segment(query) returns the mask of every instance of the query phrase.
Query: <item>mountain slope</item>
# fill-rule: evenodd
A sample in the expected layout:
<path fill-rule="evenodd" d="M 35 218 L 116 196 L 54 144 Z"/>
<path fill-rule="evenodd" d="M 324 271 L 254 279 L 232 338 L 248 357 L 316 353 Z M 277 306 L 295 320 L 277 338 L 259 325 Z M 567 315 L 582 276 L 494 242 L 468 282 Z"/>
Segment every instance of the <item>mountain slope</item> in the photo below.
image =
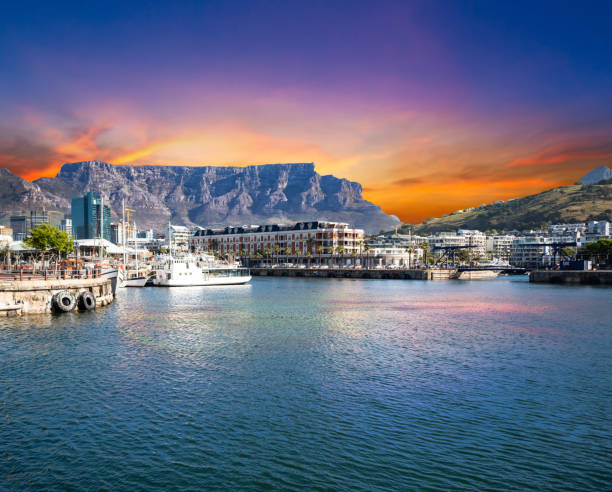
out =
<path fill-rule="evenodd" d="M 429 219 L 415 226 L 403 226 L 402 229 L 412 228 L 415 233 L 433 233 L 443 231 L 452 231 L 460 228 L 485 230 L 494 229 L 499 231 L 516 229 L 520 230 L 538 228 L 553 223 L 568 223 L 585 222 L 589 220 L 612 219 L 612 184 L 603 182 L 595 185 L 576 185 L 559 187 L 533 195 L 501 203 L 493 204 L 470 211 L 452 214 L 444 217 Z"/>
<path fill-rule="evenodd" d="M 361 184 L 330 176 L 316 174 L 313 163 L 289 164 L 276 164 L 241 167 L 202 166 L 198 167 L 176 166 L 116 166 L 98 161 L 65 164 L 55 178 L 41 178 L 30 184 L 41 190 L 49 202 L 68 212 L 70 199 L 87 191 L 96 191 L 110 204 L 114 214 L 120 214 L 122 199 L 131 208 L 136 210 L 135 217 L 139 227 L 150 227 L 160 230 L 170 220 L 176 223 L 188 225 L 216 226 L 232 224 L 249 224 L 319 219 L 349 222 L 370 232 L 378 231 L 382 227 L 391 227 L 399 222 L 395 217 L 387 215 L 377 206 L 362 199 Z M 3 201 L 0 206 L 7 206 Z"/>

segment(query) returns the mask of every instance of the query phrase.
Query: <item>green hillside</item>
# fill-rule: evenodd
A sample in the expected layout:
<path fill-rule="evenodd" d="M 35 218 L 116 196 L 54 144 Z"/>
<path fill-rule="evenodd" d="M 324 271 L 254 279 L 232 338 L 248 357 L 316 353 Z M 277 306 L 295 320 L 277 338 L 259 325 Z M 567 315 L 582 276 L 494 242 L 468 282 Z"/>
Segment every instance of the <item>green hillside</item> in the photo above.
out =
<path fill-rule="evenodd" d="M 560 187 L 500 204 L 493 204 L 468 212 L 456 213 L 443 217 L 429 219 L 418 225 L 405 225 L 401 228 L 404 233 L 410 228 L 417 234 L 451 231 L 461 228 L 470 229 L 505 231 L 515 229 L 521 230 L 541 228 L 553 223 L 567 223 L 586 222 L 592 220 L 612 220 L 612 182 L 608 181 L 593 185 L 574 185 Z"/>

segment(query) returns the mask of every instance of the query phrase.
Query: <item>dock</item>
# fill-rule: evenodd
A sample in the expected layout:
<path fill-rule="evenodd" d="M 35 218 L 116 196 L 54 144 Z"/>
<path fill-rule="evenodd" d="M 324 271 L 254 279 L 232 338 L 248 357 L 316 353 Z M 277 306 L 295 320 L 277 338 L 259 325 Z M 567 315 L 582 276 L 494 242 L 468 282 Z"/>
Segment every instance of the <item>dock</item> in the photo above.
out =
<path fill-rule="evenodd" d="M 453 269 L 365 269 L 331 268 L 327 269 L 317 268 L 286 268 L 282 267 L 270 268 L 260 268 L 250 268 L 252 276 L 292 277 L 311 278 L 342 278 L 365 279 L 392 279 L 415 280 L 448 280 L 457 271 Z"/>
<path fill-rule="evenodd" d="M 65 279 L 59 278 L 35 278 L 24 280 L 17 280 L 5 278 L 0 278 L 0 316 L 17 316 L 25 314 L 34 314 L 49 313 L 53 312 L 52 299 L 55 294 L 62 291 L 67 291 L 76 296 L 85 291 L 89 292 L 93 295 L 97 307 L 104 306 L 113 302 L 114 298 L 110 279 L 103 277 L 95 278 L 69 278 Z"/>
<path fill-rule="evenodd" d="M 535 283 L 548 283 L 557 284 L 580 285 L 612 285 L 612 270 L 533 270 L 530 274 L 530 282 Z"/>

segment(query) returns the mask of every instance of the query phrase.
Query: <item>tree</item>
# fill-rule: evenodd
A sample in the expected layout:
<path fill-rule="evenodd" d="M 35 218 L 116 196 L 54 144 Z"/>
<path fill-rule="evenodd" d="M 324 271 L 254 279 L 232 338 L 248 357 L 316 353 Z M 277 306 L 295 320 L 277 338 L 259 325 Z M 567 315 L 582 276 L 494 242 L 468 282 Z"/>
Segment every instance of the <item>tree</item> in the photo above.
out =
<path fill-rule="evenodd" d="M 321 256 L 324 251 L 324 247 L 322 246 L 318 246 L 316 249 L 319 256 L 319 262 L 318 260 L 319 267 L 321 264 Z"/>
<path fill-rule="evenodd" d="M 576 251 L 574 248 L 568 247 L 564 247 L 561 251 L 561 255 L 564 257 L 568 258 L 572 258 L 575 257 L 576 253 Z"/>
<path fill-rule="evenodd" d="M 30 235 L 24 241 L 25 245 L 41 252 L 43 265 L 45 260 L 45 254 L 48 252 L 56 254 L 60 257 L 63 255 L 68 254 L 74 250 L 74 244 L 72 236 L 49 224 L 44 223 L 30 230 Z"/>
<path fill-rule="evenodd" d="M 312 249 L 315 243 L 315 239 L 311 237 L 309 237 L 306 242 L 307 250 L 308 252 L 312 252 Z"/>
<path fill-rule="evenodd" d="M 421 248 L 423 249 L 423 253 L 425 266 L 426 268 L 428 266 L 428 262 L 429 256 L 431 249 L 429 243 L 426 241 L 421 244 Z"/>
<path fill-rule="evenodd" d="M 366 244 L 363 249 L 363 251 L 365 254 L 367 259 L 369 255 L 370 250 L 371 252 L 371 247 L 367 244 Z M 366 266 L 367 267 L 369 267 L 369 262 L 366 261 L 365 263 L 367 263 Z"/>
<path fill-rule="evenodd" d="M 412 256 L 415 249 L 412 245 L 408 245 L 410 246 L 406 246 L 405 250 L 408 254 L 408 268 L 411 268 L 412 264 Z"/>
<path fill-rule="evenodd" d="M 612 240 L 605 238 L 600 238 L 599 240 L 588 243 L 584 248 L 584 252 L 586 256 L 592 259 L 598 263 L 602 263 L 604 261 L 608 262 L 610 257 L 612 254 Z"/>
<path fill-rule="evenodd" d="M 268 264 L 270 264 L 270 258 L 271 252 L 270 248 L 265 248 L 264 253 L 265 257 L 266 256 Z"/>
<path fill-rule="evenodd" d="M 276 262 L 277 264 L 279 260 L 279 256 L 281 249 L 280 247 L 277 243 L 275 246 L 274 244 L 273 250 L 276 256 L 275 264 Z"/>

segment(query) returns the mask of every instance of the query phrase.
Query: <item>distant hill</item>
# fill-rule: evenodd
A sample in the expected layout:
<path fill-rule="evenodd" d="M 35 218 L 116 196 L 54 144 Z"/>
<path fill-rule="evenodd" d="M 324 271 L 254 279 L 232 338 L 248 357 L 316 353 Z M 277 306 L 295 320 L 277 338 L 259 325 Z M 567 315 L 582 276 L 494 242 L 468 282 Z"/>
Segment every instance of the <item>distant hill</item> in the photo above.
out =
<path fill-rule="evenodd" d="M 41 178 L 31 183 L 4 170 L 0 170 L 0 211 L 5 212 L 44 207 L 70 213 L 70 199 L 87 191 L 97 191 L 110 206 L 116 219 L 121 212 L 121 202 L 125 199 L 126 206 L 136 210 L 135 219 L 139 227 L 163 230 L 168 222 L 185 225 L 216 226 L 270 223 L 286 223 L 317 219 L 346 222 L 373 232 L 399 224 L 398 218 L 386 214 L 377 206 L 363 199 L 361 184 L 333 176 L 317 174 L 312 163 L 258 165 L 241 167 L 205 166 L 117 166 L 97 161 L 64 164 L 55 178 Z"/>
<path fill-rule="evenodd" d="M 606 180 L 597 184 L 564 186 L 510 201 L 479 207 L 471 211 L 457 212 L 444 217 L 429 219 L 418 225 L 404 225 L 399 229 L 403 231 L 412 230 L 417 234 L 453 231 L 462 228 L 469 229 L 506 231 L 515 229 L 520 230 L 541 228 L 553 223 L 577 223 L 592 220 L 612 220 L 612 180 Z"/>

